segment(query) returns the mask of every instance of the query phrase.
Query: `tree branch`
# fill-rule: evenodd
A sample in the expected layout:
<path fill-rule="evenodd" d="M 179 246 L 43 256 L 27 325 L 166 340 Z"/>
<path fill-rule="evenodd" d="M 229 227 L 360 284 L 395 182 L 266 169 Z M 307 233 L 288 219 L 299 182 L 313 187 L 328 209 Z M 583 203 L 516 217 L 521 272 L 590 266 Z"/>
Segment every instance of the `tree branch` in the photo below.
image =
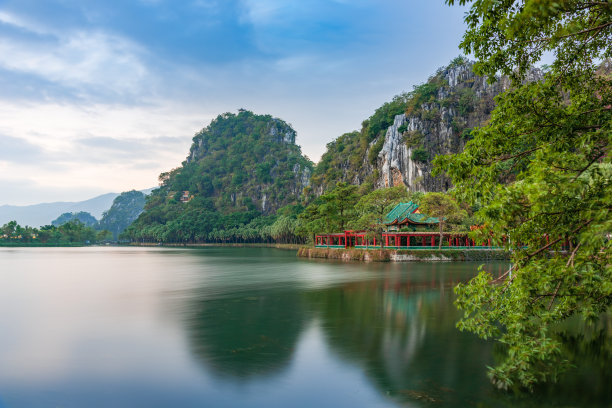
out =
<path fill-rule="evenodd" d="M 544 251 L 549 248 L 563 239 L 563 237 L 561 237 L 551 242 L 543 247 L 532 253 L 527 255 L 527 260 L 536 255 Z M 589 224 L 594 220 L 590 219 L 585 222 L 572 231 L 569 235 L 571 236 Z"/>
<path fill-rule="evenodd" d="M 599 26 L 579 31 L 579 32 L 569 34 L 559 37 L 559 39 L 567 38 L 569 37 L 578 35 L 590 32 L 597 30 L 600 31 L 604 28 L 608 26 L 612 25 L 612 21 L 606 23 Z"/>

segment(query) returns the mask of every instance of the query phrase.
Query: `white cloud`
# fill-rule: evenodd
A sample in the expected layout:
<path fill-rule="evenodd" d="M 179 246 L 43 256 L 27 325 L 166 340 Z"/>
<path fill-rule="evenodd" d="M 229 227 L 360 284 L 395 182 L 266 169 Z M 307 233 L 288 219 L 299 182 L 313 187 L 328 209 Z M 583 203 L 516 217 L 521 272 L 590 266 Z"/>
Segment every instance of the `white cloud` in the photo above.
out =
<path fill-rule="evenodd" d="M 43 29 L 41 25 L 33 23 L 21 17 L 0 10 L 0 23 L 2 23 L 19 28 L 32 33 L 39 34 L 48 34 L 47 30 Z"/>
<path fill-rule="evenodd" d="M 280 12 L 283 6 L 283 1 L 275 0 L 242 0 L 243 10 L 244 11 L 242 17 L 244 22 L 246 22 L 257 25 L 258 24 L 264 24 L 273 20 Z M 287 0 L 287 2 L 295 2 L 291 0 Z"/>
<path fill-rule="evenodd" d="M 36 157 L 28 157 L 27 151 L 15 158 L 0 157 L 0 180 L 7 181 L 17 176 L 28 180 L 34 185 L 66 191 L 72 188 L 74 192 L 69 199 L 85 199 L 90 197 L 93 189 L 98 193 L 146 188 L 156 185 L 158 174 L 177 166 L 185 159 L 194 133 L 208 123 L 211 118 L 202 115 L 192 107 L 180 105 L 137 107 L 97 105 L 84 109 L 74 105 L 44 104 L 17 104 L 0 101 L 0 147 L 3 139 L 10 146 L 16 146 L 16 140 L 23 140 L 23 146 L 39 149 Z M 15 203 L 19 197 L 2 196 L 0 204 Z M 103 149 L 98 145 L 104 141 L 108 142 Z"/>
<path fill-rule="evenodd" d="M 83 96 L 89 92 L 120 94 L 135 94 L 143 90 L 144 85 L 150 74 L 143 59 L 147 52 L 142 47 L 120 36 L 105 32 L 92 30 L 64 31 L 55 31 L 42 28 L 7 12 L 0 12 L 0 21 L 11 26 L 38 35 L 33 37 L 10 36 L 5 33 L 0 39 L 0 67 L 10 71 L 29 74 L 71 89 L 77 89 L 77 95 Z"/>

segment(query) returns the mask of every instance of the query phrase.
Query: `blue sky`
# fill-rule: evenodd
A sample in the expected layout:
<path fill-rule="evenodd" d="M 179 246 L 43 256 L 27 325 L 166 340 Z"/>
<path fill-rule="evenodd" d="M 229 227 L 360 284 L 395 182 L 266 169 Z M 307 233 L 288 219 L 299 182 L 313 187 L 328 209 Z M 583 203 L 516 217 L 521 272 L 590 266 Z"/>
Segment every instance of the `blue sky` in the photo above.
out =
<path fill-rule="evenodd" d="M 278 117 L 294 125 L 303 152 L 316 162 L 330 140 L 355 129 L 384 102 L 422 82 L 438 68 L 460 54 L 458 47 L 463 31 L 463 8 L 445 6 L 443 0 L 189 0 L 105 0 L 0 0 L 0 204 L 20 205 L 43 202 L 84 200 L 98 194 L 156 186 L 158 174 L 181 164 L 188 152 L 192 136 L 218 114 L 243 108 Z"/>

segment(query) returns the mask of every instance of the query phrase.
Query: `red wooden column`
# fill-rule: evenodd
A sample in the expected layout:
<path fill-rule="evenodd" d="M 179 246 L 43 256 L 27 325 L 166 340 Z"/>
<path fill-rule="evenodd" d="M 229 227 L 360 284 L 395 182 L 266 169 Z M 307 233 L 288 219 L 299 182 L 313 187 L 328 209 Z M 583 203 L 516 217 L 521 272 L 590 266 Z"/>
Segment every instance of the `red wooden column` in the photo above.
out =
<path fill-rule="evenodd" d="M 385 246 L 389 246 L 389 237 L 387 234 L 385 237 Z"/>
<path fill-rule="evenodd" d="M 434 247 L 435 245 L 435 238 L 432 234 L 431 239 L 431 247 Z"/>

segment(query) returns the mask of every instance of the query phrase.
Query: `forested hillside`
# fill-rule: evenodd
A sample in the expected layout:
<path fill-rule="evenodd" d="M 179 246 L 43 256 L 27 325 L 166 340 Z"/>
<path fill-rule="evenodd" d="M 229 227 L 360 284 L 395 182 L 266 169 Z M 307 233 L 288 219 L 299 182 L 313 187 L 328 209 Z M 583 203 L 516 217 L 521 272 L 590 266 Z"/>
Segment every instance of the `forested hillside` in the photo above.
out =
<path fill-rule="evenodd" d="M 143 211 L 145 203 L 145 194 L 139 191 L 131 190 L 133 191 L 124 192 L 114 199 L 113 203 L 109 210 L 105 211 L 101 219 L 95 229 L 108 231 L 113 234 L 113 239 L 117 240 L 120 233 L 124 231 L 127 227 L 133 223 Z"/>
<path fill-rule="evenodd" d="M 281 207 L 289 206 L 286 211 L 293 213 L 310 181 L 313 165 L 301 152 L 300 147 L 295 144 L 296 133 L 286 122 L 268 115 L 258 115 L 241 109 L 238 114 L 227 113 L 220 115 L 205 128 L 195 135 L 187 160 L 179 167 L 159 176 L 160 188 L 154 191 L 148 199 L 144 212 L 125 234 L 126 238 L 142 240 L 181 241 L 206 240 L 225 241 L 236 236 L 235 228 L 242 228 L 241 236 L 250 237 L 243 239 L 256 240 L 271 239 L 269 227 L 277 221 L 276 215 Z"/>

